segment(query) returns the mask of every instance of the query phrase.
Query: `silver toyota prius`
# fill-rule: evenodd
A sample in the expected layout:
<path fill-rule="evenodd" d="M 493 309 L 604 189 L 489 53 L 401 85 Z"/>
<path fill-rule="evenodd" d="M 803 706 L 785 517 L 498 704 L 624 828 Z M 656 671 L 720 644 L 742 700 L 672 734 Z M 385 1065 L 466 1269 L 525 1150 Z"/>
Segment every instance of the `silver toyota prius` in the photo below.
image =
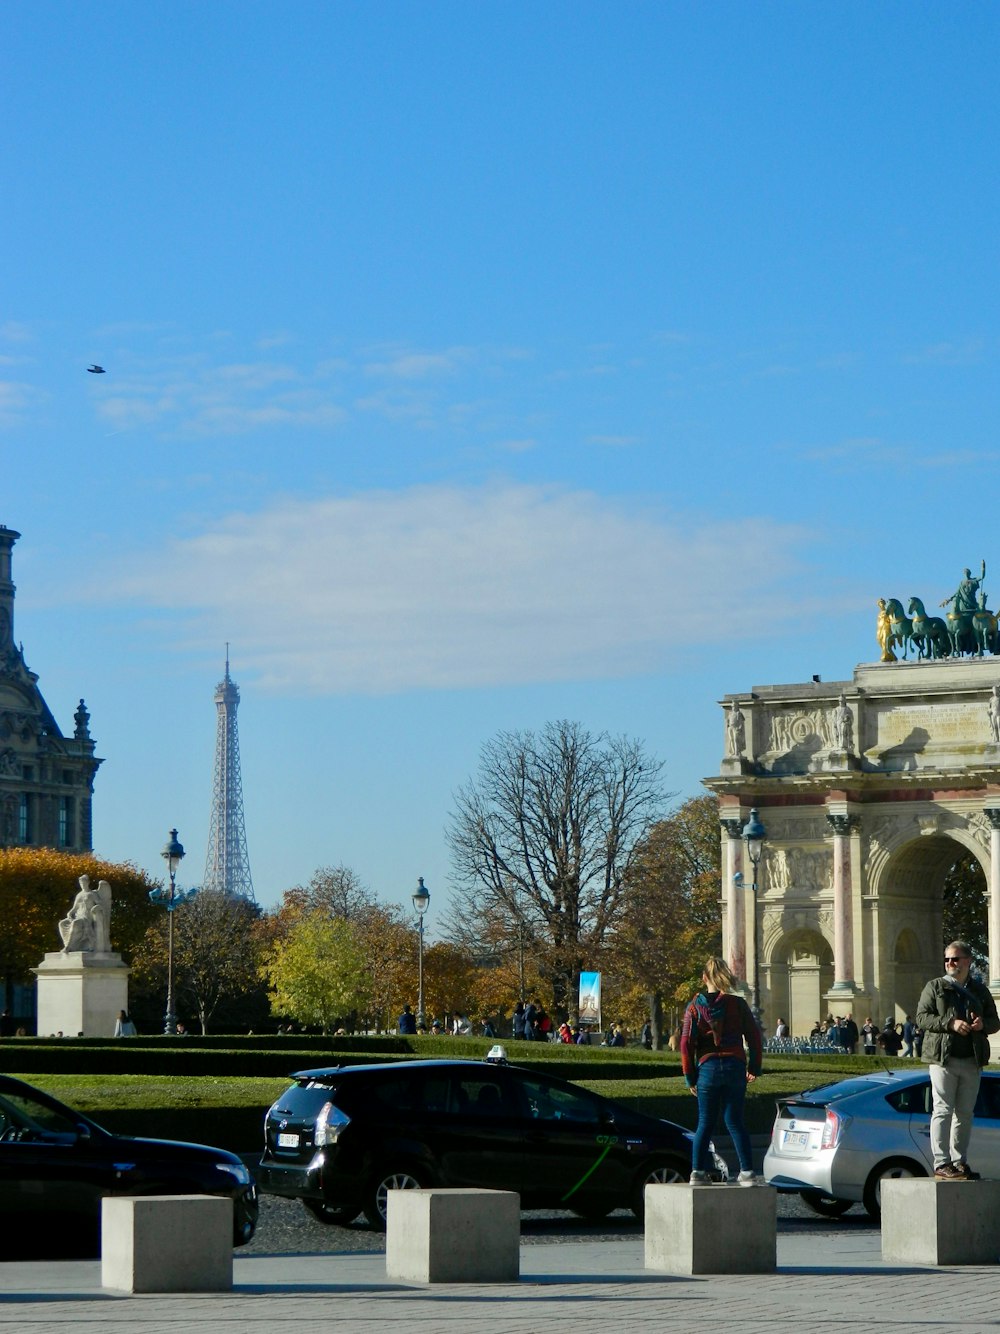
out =
<path fill-rule="evenodd" d="M 880 1218 L 881 1182 L 887 1178 L 931 1175 L 933 1166 L 930 1137 L 931 1086 L 926 1065 L 910 1070 L 884 1069 L 809 1090 L 793 1098 L 780 1100 L 764 1165 L 765 1180 L 782 1192 L 799 1192 L 806 1204 L 824 1216 L 837 1217 L 859 1202 L 876 1221 Z M 969 1152 L 970 1166 L 984 1178 L 1000 1179 L 1000 1072 L 984 1071 Z"/>

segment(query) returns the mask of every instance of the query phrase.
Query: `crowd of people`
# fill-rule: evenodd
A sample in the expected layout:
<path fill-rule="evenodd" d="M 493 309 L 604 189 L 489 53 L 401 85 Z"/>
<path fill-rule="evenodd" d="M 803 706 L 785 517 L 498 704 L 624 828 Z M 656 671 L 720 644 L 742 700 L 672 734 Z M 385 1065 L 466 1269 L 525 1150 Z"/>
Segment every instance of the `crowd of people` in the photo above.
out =
<path fill-rule="evenodd" d="M 850 1055 L 856 1054 L 860 1045 L 865 1055 L 871 1056 L 880 1055 L 921 1058 L 923 1032 L 910 1014 L 901 1022 L 888 1015 L 880 1027 L 869 1015 L 860 1027 L 852 1016 L 834 1016 L 830 1014 L 825 1021 L 817 1020 L 809 1035 L 811 1042 L 823 1042 Z M 783 1018 L 779 1018 L 774 1036 L 779 1039 L 788 1038 L 788 1027 Z"/>

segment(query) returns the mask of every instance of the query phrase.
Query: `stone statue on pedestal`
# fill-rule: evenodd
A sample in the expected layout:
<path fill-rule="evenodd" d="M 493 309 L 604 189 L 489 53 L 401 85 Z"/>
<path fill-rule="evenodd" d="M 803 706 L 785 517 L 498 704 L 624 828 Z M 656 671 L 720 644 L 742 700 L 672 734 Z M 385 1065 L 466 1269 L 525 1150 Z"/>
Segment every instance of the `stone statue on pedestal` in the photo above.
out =
<path fill-rule="evenodd" d="M 91 888 L 89 876 L 83 873 L 79 879 L 80 889 L 66 918 L 60 920 L 58 928 L 63 944 L 62 953 L 86 952 L 111 953 L 110 933 L 111 891 L 109 883 L 104 880 L 100 881 L 96 890 Z"/>

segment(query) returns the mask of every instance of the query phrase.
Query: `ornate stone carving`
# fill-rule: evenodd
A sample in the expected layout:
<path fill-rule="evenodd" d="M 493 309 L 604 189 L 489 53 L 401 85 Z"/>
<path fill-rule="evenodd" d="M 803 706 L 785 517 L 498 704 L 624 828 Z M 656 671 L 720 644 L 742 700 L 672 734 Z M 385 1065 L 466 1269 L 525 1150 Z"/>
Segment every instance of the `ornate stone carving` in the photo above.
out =
<path fill-rule="evenodd" d="M 745 747 L 745 717 L 738 704 L 734 701 L 726 717 L 726 733 L 727 757 L 740 757 Z"/>
<path fill-rule="evenodd" d="M 815 813 L 816 808 L 812 807 L 793 812 L 766 812 L 764 821 L 769 842 L 783 843 L 792 842 L 820 842 L 828 832 L 823 815 Z"/>
<path fill-rule="evenodd" d="M 983 815 L 989 821 L 990 829 L 1000 829 L 1000 807 L 988 807 L 983 809 Z"/>
<path fill-rule="evenodd" d="M 989 849 L 991 841 L 991 831 L 994 825 L 986 810 L 975 813 L 969 817 L 967 824 L 968 831 L 983 848 Z"/>
<path fill-rule="evenodd" d="M 827 821 L 834 835 L 848 836 L 857 825 L 857 817 L 851 814 L 837 814 L 828 812 L 826 816 Z"/>
<path fill-rule="evenodd" d="M 730 818 L 720 819 L 720 824 L 727 834 L 729 838 L 734 840 L 739 841 L 742 835 L 743 824 L 741 820 Z"/>
<path fill-rule="evenodd" d="M 841 693 L 838 706 L 832 711 L 831 728 L 835 746 L 842 751 L 852 752 L 854 748 L 853 723 L 853 716 L 850 708 L 847 704 L 845 694 Z"/>
<path fill-rule="evenodd" d="M 768 750 L 785 753 L 815 737 L 819 739 L 822 747 L 831 748 L 834 744 L 830 711 L 821 708 L 800 712 L 776 711 L 769 714 L 768 721 Z"/>

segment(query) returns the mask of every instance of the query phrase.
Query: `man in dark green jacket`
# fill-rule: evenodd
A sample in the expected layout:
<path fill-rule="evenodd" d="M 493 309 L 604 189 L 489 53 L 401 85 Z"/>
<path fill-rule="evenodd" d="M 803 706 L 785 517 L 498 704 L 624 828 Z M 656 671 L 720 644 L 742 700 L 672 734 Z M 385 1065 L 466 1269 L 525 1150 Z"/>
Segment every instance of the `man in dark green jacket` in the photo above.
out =
<path fill-rule="evenodd" d="M 925 1032 L 922 1059 L 929 1063 L 933 1097 L 931 1136 L 935 1179 L 959 1181 L 975 1179 L 977 1175 L 969 1168 L 966 1157 L 972 1129 L 973 1113 L 979 1089 L 982 1067 L 989 1059 L 988 1035 L 1000 1031 L 1000 1019 L 988 987 L 970 975 L 972 956 L 970 945 L 963 941 L 954 941 L 944 948 L 945 975 L 928 981 L 918 1003 L 917 1024 Z"/>

